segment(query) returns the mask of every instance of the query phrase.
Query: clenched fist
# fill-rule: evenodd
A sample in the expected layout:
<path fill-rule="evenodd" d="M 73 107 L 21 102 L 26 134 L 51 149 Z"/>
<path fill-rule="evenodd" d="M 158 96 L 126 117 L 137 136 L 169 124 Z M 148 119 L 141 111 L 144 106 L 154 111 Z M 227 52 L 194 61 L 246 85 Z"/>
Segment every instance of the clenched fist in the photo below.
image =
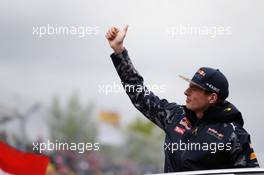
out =
<path fill-rule="evenodd" d="M 119 29 L 115 27 L 111 27 L 106 34 L 106 37 L 109 43 L 111 48 L 113 49 L 116 54 L 121 54 L 124 49 L 123 42 L 126 35 L 128 29 L 128 25 L 127 25 L 121 30 L 119 30 Z"/>

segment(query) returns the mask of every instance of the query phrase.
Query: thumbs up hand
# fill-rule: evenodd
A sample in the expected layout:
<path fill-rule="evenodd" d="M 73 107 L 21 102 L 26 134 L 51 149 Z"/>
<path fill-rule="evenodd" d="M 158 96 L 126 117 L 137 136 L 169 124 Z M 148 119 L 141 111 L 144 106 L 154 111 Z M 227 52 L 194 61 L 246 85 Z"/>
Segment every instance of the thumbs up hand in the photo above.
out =
<path fill-rule="evenodd" d="M 111 27 L 106 34 L 106 37 L 109 43 L 111 48 L 113 49 L 116 54 L 118 54 L 122 53 L 124 49 L 123 42 L 126 35 L 128 29 L 128 25 L 127 25 L 121 30 L 119 30 L 119 29 L 115 27 Z"/>

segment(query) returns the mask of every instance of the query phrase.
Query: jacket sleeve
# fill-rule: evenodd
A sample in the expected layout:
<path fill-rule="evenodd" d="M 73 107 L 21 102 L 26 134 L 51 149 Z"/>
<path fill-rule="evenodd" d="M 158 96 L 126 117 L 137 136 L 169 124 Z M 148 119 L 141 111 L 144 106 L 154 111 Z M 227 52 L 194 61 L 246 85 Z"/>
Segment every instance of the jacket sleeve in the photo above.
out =
<path fill-rule="evenodd" d="M 114 54 L 116 53 L 111 54 L 112 61 L 121 80 L 123 86 L 126 92 L 134 106 L 146 117 L 153 122 L 162 129 L 165 130 L 167 121 L 172 115 L 172 111 L 174 108 L 180 106 L 175 103 L 170 103 L 165 99 L 161 99 L 153 94 L 153 92 L 149 91 L 146 87 L 143 82 L 144 82 L 143 78 L 137 71 L 134 67 L 128 55 L 127 50 L 123 50 L 122 54 Z"/>
<path fill-rule="evenodd" d="M 231 155 L 231 159 L 233 163 L 233 167 L 241 168 L 246 167 L 250 168 L 251 167 L 259 167 L 258 161 L 257 160 L 256 155 L 251 144 L 250 137 L 250 136 L 242 127 L 238 126 L 236 126 L 234 131 L 231 135 L 231 137 L 230 139 L 232 144 Z"/>

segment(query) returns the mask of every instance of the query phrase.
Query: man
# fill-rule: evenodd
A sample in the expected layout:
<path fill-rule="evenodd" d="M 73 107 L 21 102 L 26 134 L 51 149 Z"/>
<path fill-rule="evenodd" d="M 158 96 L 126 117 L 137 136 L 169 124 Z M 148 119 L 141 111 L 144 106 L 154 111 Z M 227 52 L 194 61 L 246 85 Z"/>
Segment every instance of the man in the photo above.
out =
<path fill-rule="evenodd" d="M 165 159 L 164 172 L 170 172 L 196 170 L 229 168 L 248 167 L 259 167 L 256 156 L 250 143 L 250 136 L 243 127 L 244 122 L 241 114 L 235 106 L 229 102 L 225 100 L 229 95 L 228 86 L 228 82 L 225 76 L 217 69 L 205 67 L 199 69 L 195 74 L 191 80 L 182 76 L 180 77 L 190 82 L 189 86 L 184 93 L 187 97 L 186 101 L 186 105 L 179 105 L 175 103 L 170 103 L 165 99 L 161 99 L 148 90 L 144 85 L 142 76 L 136 70 L 133 65 L 123 44 L 124 39 L 128 29 L 128 25 L 122 30 L 113 27 L 107 32 L 106 37 L 110 45 L 114 52 L 111 56 L 114 65 L 125 89 L 134 106 L 145 116 L 166 132 L 166 136 L 164 145 L 165 155 Z"/>

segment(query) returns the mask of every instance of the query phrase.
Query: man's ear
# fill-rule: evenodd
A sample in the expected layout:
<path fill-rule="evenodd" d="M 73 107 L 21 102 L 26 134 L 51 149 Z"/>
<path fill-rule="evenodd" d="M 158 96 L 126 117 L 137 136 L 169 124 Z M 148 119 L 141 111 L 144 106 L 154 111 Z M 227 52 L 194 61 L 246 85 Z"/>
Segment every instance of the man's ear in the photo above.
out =
<path fill-rule="evenodd" d="M 216 103 L 218 99 L 218 95 L 215 93 L 213 93 L 209 95 L 209 103 L 212 104 Z"/>

